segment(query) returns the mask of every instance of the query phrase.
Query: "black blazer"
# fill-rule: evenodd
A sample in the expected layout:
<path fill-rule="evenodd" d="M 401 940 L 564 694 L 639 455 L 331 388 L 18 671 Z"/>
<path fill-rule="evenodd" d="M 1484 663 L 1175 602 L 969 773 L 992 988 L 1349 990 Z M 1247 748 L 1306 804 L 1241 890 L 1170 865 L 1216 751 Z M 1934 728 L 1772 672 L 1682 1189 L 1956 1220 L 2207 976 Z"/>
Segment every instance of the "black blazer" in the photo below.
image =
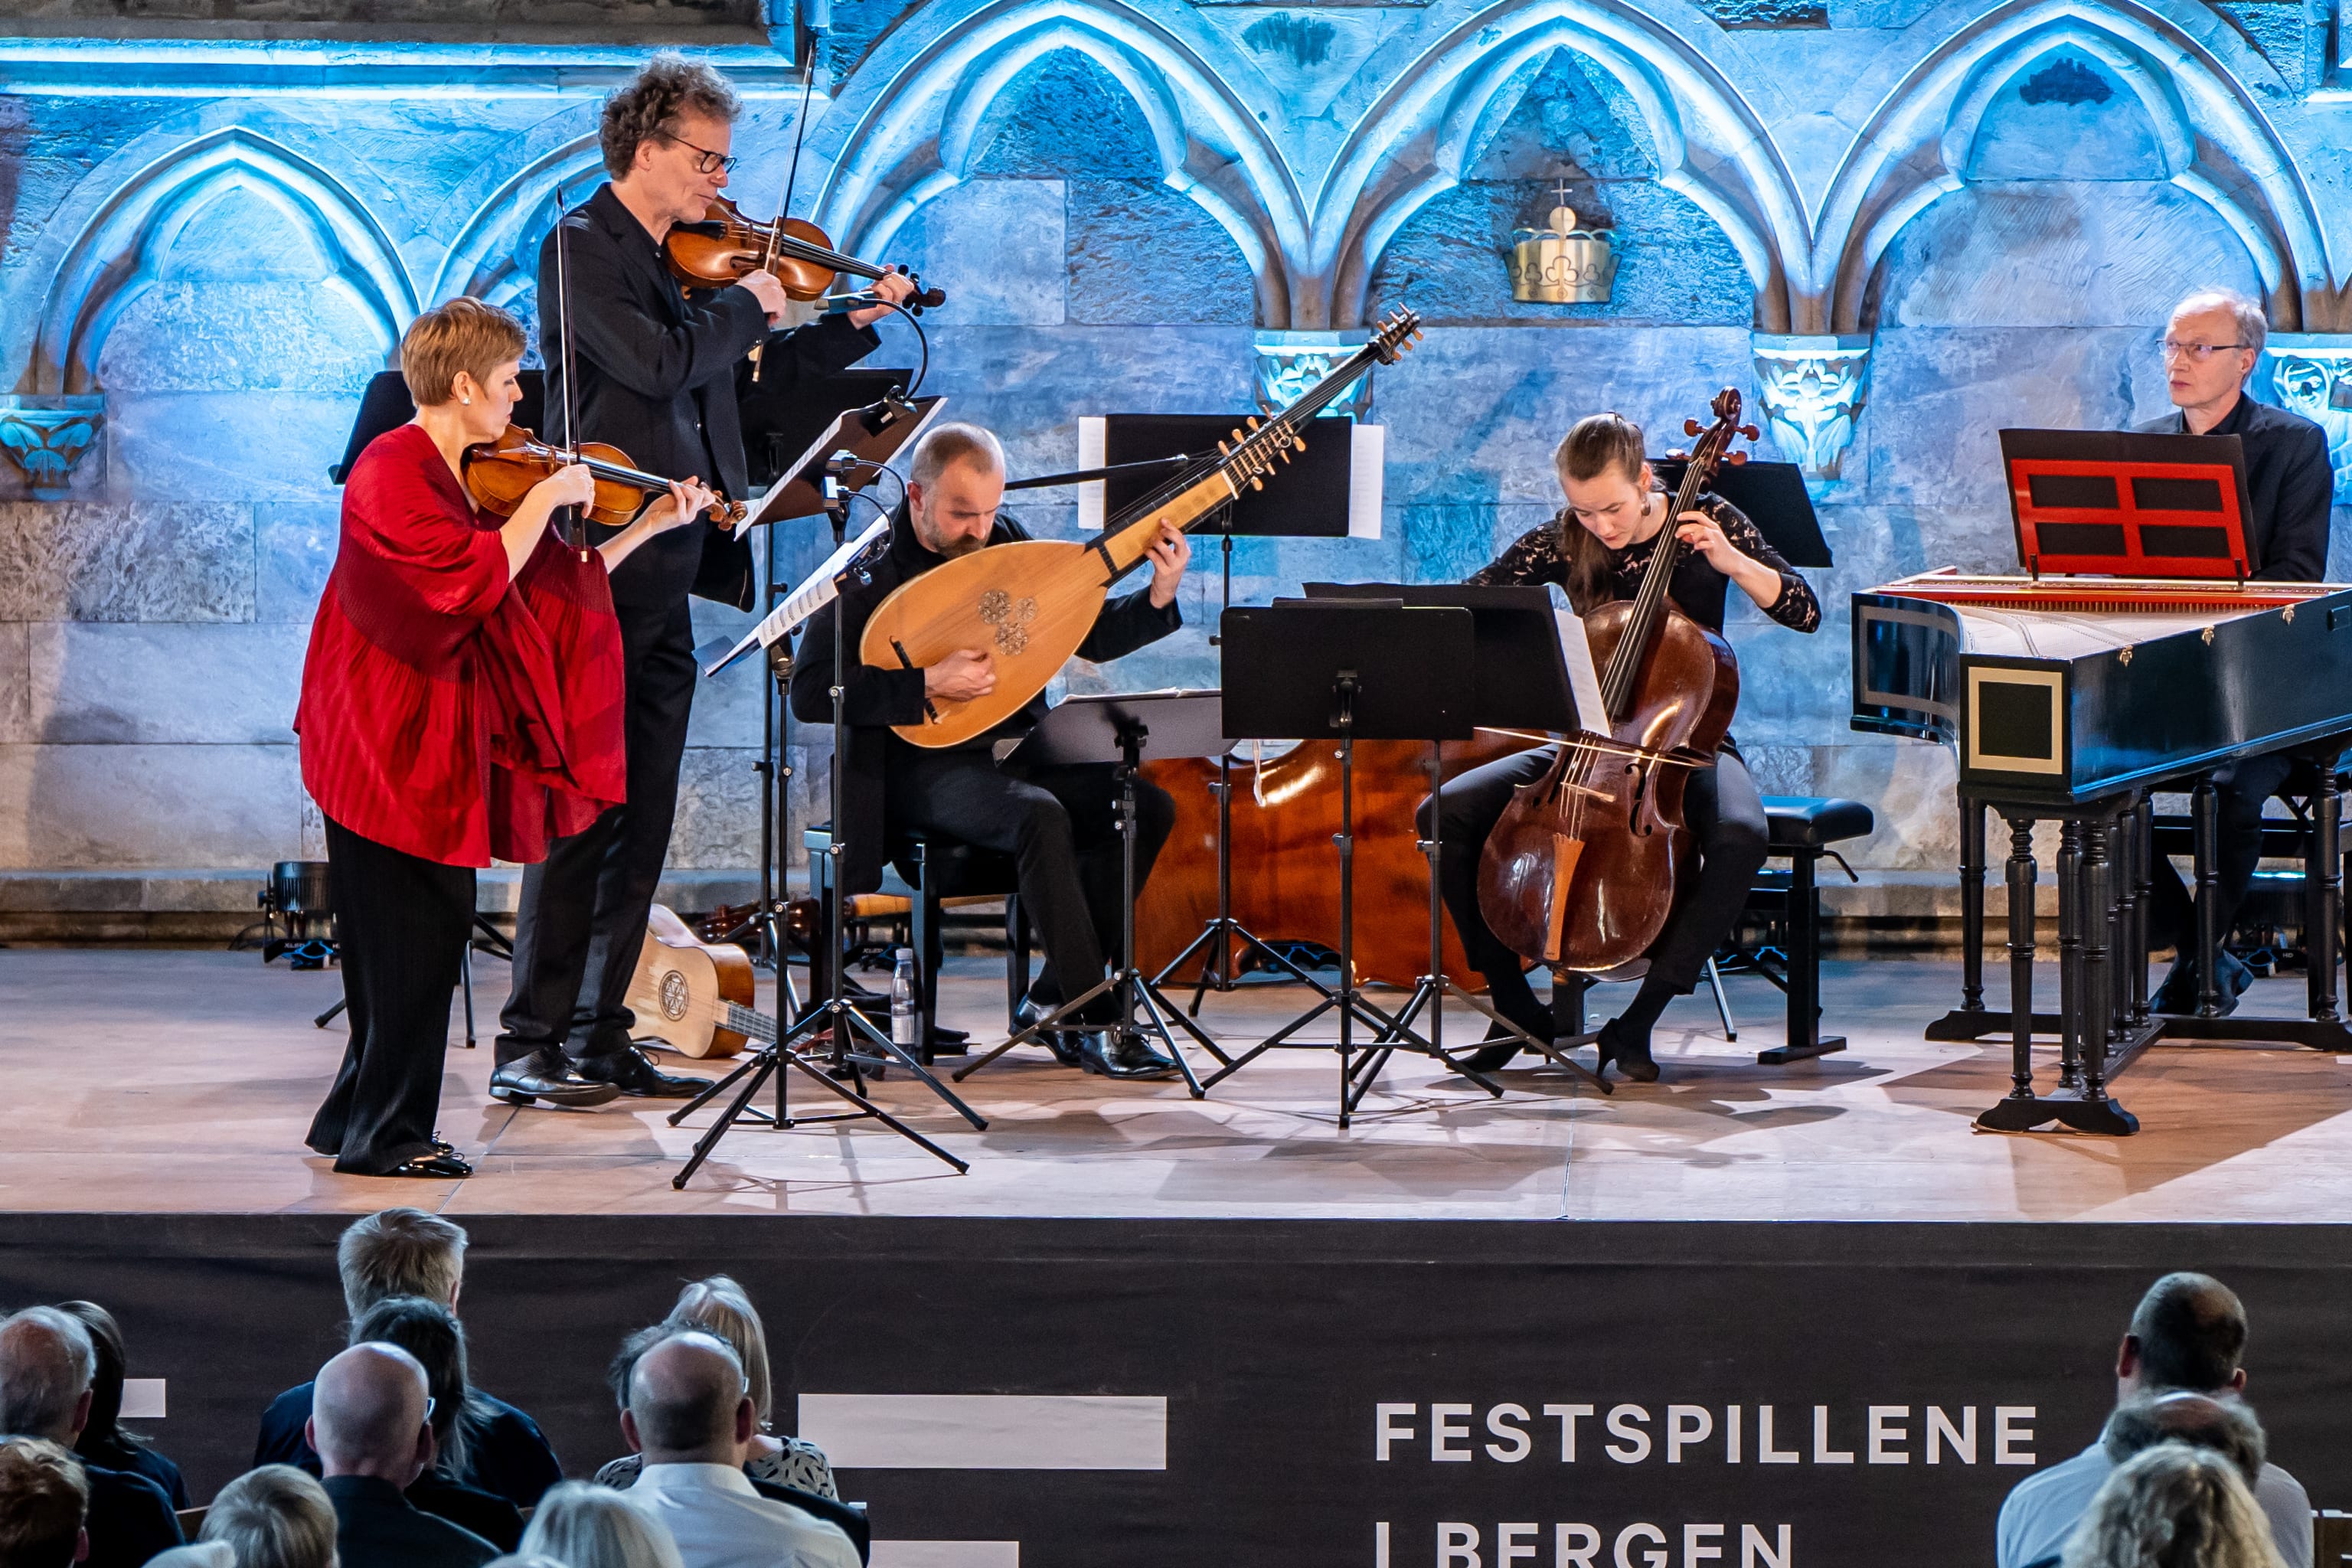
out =
<path fill-rule="evenodd" d="M 764 311 L 748 290 L 735 286 L 688 294 L 667 270 L 661 247 L 605 184 L 562 221 L 581 439 L 618 445 L 644 470 L 671 478 L 700 477 L 732 500 L 749 493 L 735 380 L 752 347 L 765 342 L 763 383 L 816 381 L 852 364 L 879 344 L 878 334 L 836 315 L 790 332 L 769 332 Z M 613 577 L 615 602 L 653 606 L 674 604 L 690 592 L 748 610 L 754 603 L 751 546 L 719 527 L 702 525 L 667 531 L 639 548 Z M 544 421 L 551 439 L 566 440 L 557 262 L 558 230 L 551 230 L 540 249 L 541 351 L 546 368 Z"/>
<path fill-rule="evenodd" d="M 471 1408 L 462 1419 L 467 1422 L 467 1465 L 453 1479 L 463 1485 L 503 1498 L 518 1509 L 534 1506 L 547 1489 L 564 1479 L 562 1465 L 543 1434 L 528 1414 L 478 1389 L 469 1390 L 469 1404 L 477 1402 L 486 1414 L 478 1421 Z M 314 1384 L 306 1383 L 280 1394 L 265 1411 L 256 1446 L 253 1466 L 278 1463 L 294 1466 L 316 1477 L 320 1473 L 320 1461 L 305 1438 L 305 1428 L 312 1412 Z"/>
<path fill-rule="evenodd" d="M 90 1492 L 87 1526 L 90 1550 L 82 1568 L 138 1568 L 154 1556 L 184 1542 L 169 1497 L 152 1481 L 142 1475 L 84 1464 Z"/>
<path fill-rule="evenodd" d="M 898 586 L 942 563 L 916 538 L 903 501 L 894 514 L 888 549 L 862 585 L 854 575 L 839 598 L 813 616 L 799 640 L 790 689 L 793 715 L 804 723 L 830 725 L 834 665 L 834 617 L 845 613 L 845 641 L 851 665 L 845 684 L 845 716 L 849 731 L 844 757 L 842 887 L 848 893 L 868 892 L 880 885 L 889 826 L 885 817 L 883 780 L 887 744 L 897 742 L 888 727 L 923 720 L 923 672 L 868 666 L 856 658 L 864 629 L 874 610 Z M 1168 635 L 1182 625 L 1177 600 L 1162 610 L 1150 605 L 1148 585 L 1108 600 L 1076 656 L 1097 663 L 1115 659 Z M 995 735 L 1024 733 L 1047 709 L 1042 692 L 990 736 L 967 744 L 984 748 Z M 1000 513 L 988 545 L 1027 540 L 1032 536 L 1008 515 Z"/>
<path fill-rule="evenodd" d="M 2246 522 L 2254 577 L 2270 581 L 2318 582 L 2326 574 L 2334 479 L 2325 432 L 2318 424 L 2293 412 L 2258 402 L 2242 393 L 2231 413 L 2206 434 L 2239 437 L 2243 447 L 2250 511 Z M 2136 426 L 2140 434 L 2185 434 L 2182 415 L 2176 414 Z"/>
<path fill-rule="evenodd" d="M 477 1568 L 500 1554 L 489 1542 L 412 1506 L 389 1481 L 365 1477 L 335 1477 L 322 1482 L 338 1515 L 337 1553 L 341 1568 Z"/>
<path fill-rule="evenodd" d="M 871 1526 L 863 1504 L 850 1504 L 797 1489 L 748 1477 L 755 1490 L 763 1498 L 790 1504 L 824 1521 L 833 1523 L 843 1530 L 856 1549 L 861 1563 L 870 1561 Z"/>

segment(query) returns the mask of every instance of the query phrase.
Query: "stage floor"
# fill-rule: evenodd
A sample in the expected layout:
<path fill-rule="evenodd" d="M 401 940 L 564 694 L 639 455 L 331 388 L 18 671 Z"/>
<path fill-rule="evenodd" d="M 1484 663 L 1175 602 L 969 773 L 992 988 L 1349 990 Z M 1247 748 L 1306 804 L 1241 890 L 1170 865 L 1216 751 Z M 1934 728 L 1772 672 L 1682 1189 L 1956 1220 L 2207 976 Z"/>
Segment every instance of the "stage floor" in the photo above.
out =
<path fill-rule="evenodd" d="M 2279 1047 L 2159 1047 L 2132 1068 L 2118 1090 L 2145 1130 L 2133 1139 L 1979 1133 L 1969 1120 L 2006 1090 L 2008 1047 L 1927 1044 L 1921 1026 L 1958 1000 L 1958 965 L 1886 960 L 1827 965 L 1825 1028 L 1848 1036 L 1847 1053 L 1776 1069 L 1752 1058 L 1781 1037 L 1781 996 L 1754 976 L 1727 981 L 1740 1040 L 1723 1040 L 1705 993 L 1676 1003 L 1656 1037 L 1665 1079 L 1601 1097 L 1551 1071 L 1511 1070 L 1500 1102 L 1400 1056 L 1349 1130 L 1337 1127 L 1331 1052 L 1275 1052 L 1196 1102 L 1180 1083 L 1110 1084 L 1017 1051 L 962 1088 L 991 1126 L 977 1133 L 901 1073 L 878 1088 L 880 1100 L 972 1163 L 962 1177 L 877 1125 L 732 1132 L 684 1193 L 669 1182 L 709 1116 L 673 1131 L 660 1108 L 627 1100 L 590 1112 L 511 1110 L 484 1098 L 491 1050 L 451 1048 L 440 1128 L 478 1167 L 466 1183 L 399 1183 L 337 1176 L 300 1140 L 346 1039 L 310 1020 L 341 994 L 334 972 L 298 973 L 247 952 L 107 949 L 0 951 L 0 1210 L 233 1213 L 369 1210 L 393 1201 L 466 1214 L 779 1214 L 1032 1216 L 2051 1221 L 2337 1221 L 2352 1194 L 2352 1059 Z M 1001 965 L 971 958 L 950 963 L 941 1011 L 984 1039 L 1001 1037 Z M 1251 1043 L 1301 1005 L 1295 987 L 1255 987 L 1210 1000 L 1203 1016 L 1223 1041 Z M 2247 1012 L 2290 1016 L 2303 994 L 2299 976 L 2258 984 Z M 478 958 L 475 998 L 488 1023 L 504 995 L 506 966 Z M 2005 965 L 1988 964 L 1989 1005 L 2004 1006 Z M 795 1102 L 812 1108 L 819 1090 L 802 1081 Z"/>

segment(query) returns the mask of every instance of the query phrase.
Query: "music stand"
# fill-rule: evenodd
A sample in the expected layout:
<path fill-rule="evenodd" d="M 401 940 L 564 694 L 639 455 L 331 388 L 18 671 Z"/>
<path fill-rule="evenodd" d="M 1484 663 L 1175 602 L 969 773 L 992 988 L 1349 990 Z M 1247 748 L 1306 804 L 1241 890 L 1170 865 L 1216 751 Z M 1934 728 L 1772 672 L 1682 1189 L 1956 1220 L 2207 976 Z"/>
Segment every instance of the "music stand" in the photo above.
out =
<path fill-rule="evenodd" d="M 1470 721 L 1474 727 L 1574 734 L 1580 728 L 1578 710 L 1561 647 L 1559 620 L 1548 588 L 1527 585 L 1424 585 L 1308 583 L 1303 588 L 1310 599 L 1385 601 L 1413 608 L 1457 607 L 1472 613 L 1475 649 L 1470 681 Z M 1612 1086 L 1565 1054 L 1557 1043 L 1533 1037 L 1444 974 L 1443 961 L 1442 844 L 1436 832 L 1417 842 L 1428 863 L 1430 965 L 1396 1019 L 1399 1035 L 1406 1033 L 1424 1007 L 1428 1010 L 1428 1042 L 1444 1056 L 1443 1005 L 1447 994 L 1469 1005 L 1521 1044 L 1608 1094 Z M 1433 826 L 1442 820 L 1444 782 L 1441 744 L 1431 740 L 1427 763 Z M 1378 1042 L 1360 1074 L 1358 1098 L 1379 1077 L 1391 1052 L 1384 1042 Z"/>
<path fill-rule="evenodd" d="M 1335 841 L 1340 863 L 1340 919 L 1338 985 L 1284 1026 L 1222 1068 L 1204 1085 L 1212 1088 L 1275 1047 L 1336 1048 L 1339 1058 L 1339 1124 L 1345 1129 L 1369 1083 L 1358 1085 L 1354 1026 L 1360 1022 L 1372 1031 L 1376 1045 L 1423 1050 L 1499 1098 L 1502 1086 L 1412 1032 L 1364 998 L 1353 971 L 1353 745 L 1358 739 L 1438 741 L 1466 738 L 1473 732 L 1464 676 L 1473 669 L 1475 652 L 1474 616 L 1467 609 L 1407 607 L 1393 598 L 1376 601 L 1278 601 L 1269 607 L 1228 609 L 1221 619 L 1225 728 L 1238 739 L 1338 740 L 1341 762 L 1341 820 Z M 1338 1014 L 1338 1041 L 1295 1041 L 1297 1032 L 1332 1010 Z"/>
<path fill-rule="evenodd" d="M 827 941 L 835 943 L 825 1002 L 811 1006 L 723 1078 L 711 1084 L 667 1119 L 673 1127 L 741 1079 L 746 1080 L 672 1181 L 680 1190 L 736 1121 L 747 1118 L 782 1130 L 798 1123 L 876 1119 L 964 1174 L 970 1165 L 887 1112 L 866 1095 L 860 1060 L 897 1060 L 981 1131 L 988 1123 L 926 1068 L 918 1057 L 876 1027 L 844 994 L 844 969 L 837 950 L 844 926 L 844 893 L 836 862 L 835 874 L 828 878 Z M 836 604 L 833 626 L 835 685 L 832 691 L 834 747 L 829 767 L 829 795 L 835 828 L 827 853 L 839 857 L 844 843 L 842 762 L 848 739 L 840 682 L 846 666 L 845 622 L 836 602 L 837 579 L 856 570 L 856 552 L 845 549 L 850 500 L 878 474 L 898 447 L 914 436 L 944 399 L 930 398 L 913 405 L 896 403 L 843 414 L 829 429 L 845 443 L 831 458 L 817 462 L 818 487 L 808 487 L 809 464 L 801 464 L 787 484 L 801 485 L 832 522 L 835 554 L 709 672 L 714 673 L 756 646 L 772 645 L 829 601 Z M 787 1065 L 853 1106 L 848 1111 L 794 1119 L 789 1109 Z M 845 1085 L 814 1062 L 805 1046 L 822 1033 L 830 1035 L 832 1064 L 846 1068 L 851 1082 Z M 761 1111 L 750 1103 L 771 1075 L 775 1080 L 774 1111 Z M 761 520 L 773 521 L 799 514 L 763 503 Z M 879 1057 L 861 1058 L 851 1043 L 862 1036 L 880 1051 Z"/>
<path fill-rule="evenodd" d="M 1344 416 L 1327 416 L 1306 422 L 1291 482 L 1274 489 L 1243 492 L 1196 531 L 1220 536 L 1220 613 L 1231 610 L 1234 537 L 1379 538 L 1384 431 Z M 1081 527 L 1096 527 L 1149 492 L 1144 468 L 1181 450 L 1204 451 L 1227 439 L 1244 416 L 1129 414 L 1080 418 L 1080 461 L 1109 463 L 1102 482 L 1081 492 Z M 1242 925 L 1232 914 L 1231 817 L 1232 758 L 1221 752 L 1213 792 L 1218 804 L 1216 912 L 1194 939 L 1152 977 L 1160 985 L 1200 955 L 1200 968 L 1187 1012 L 1196 1019 L 1207 990 L 1230 993 L 1236 985 L 1236 959 L 1255 956 L 1261 964 L 1320 991 L 1321 984 L 1289 957 Z"/>
<path fill-rule="evenodd" d="M 1749 519 L 1768 543 L 1792 567 L 1827 569 L 1835 564 L 1799 466 L 1793 463 L 1752 460 L 1742 465 L 1725 464 L 1707 480 L 1706 490 L 1734 507 Z M 1676 492 L 1688 459 L 1669 458 L 1652 460 L 1654 474 L 1670 496 Z"/>
<path fill-rule="evenodd" d="M 1217 691 L 1173 691 L 1130 695 L 1073 696 L 1049 711 L 1005 759 L 1007 767 L 1111 763 L 1119 787 L 1118 819 L 1122 847 L 1122 921 L 1118 971 L 951 1075 L 960 1083 L 1022 1043 L 1043 1044 L 1043 1035 L 1105 993 L 1116 991 L 1120 1034 L 1145 1034 L 1136 1019 L 1139 1005 L 1177 1064 L 1194 1099 L 1202 1098 L 1205 1091 L 1167 1024 L 1171 1018 L 1223 1065 L 1232 1059 L 1202 1028 L 1136 967 L 1134 905 L 1139 889 L 1135 879 L 1136 784 L 1142 762 L 1215 756 L 1231 746 L 1222 719 L 1222 696 Z"/>

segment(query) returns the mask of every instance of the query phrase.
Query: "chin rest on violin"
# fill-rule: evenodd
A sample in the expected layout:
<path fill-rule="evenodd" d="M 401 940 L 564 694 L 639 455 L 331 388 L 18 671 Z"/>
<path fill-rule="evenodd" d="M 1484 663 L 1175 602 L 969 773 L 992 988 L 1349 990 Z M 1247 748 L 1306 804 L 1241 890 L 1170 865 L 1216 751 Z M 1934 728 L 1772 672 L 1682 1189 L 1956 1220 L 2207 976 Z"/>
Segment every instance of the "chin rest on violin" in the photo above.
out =
<path fill-rule="evenodd" d="M 540 440 L 530 430 L 511 423 L 496 441 L 467 447 L 462 459 L 467 487 L 478 507 L 494 515 L 509 518 L 530 490 L 562 468 L 576 462 L 587 468 L 594 481 L 593 500 L 585 511 L 590 521 L 609 526 L 624 526 L 635 517 L 648 495 L 667 494 L 671 480 L 635 468 L 625 451 L 607 443 L 583 443 L 575 448 L 558 447 Z M 739 521 L 746 510 L 741 501 L 713 500 L 707 513 L 719 521 Z"/>

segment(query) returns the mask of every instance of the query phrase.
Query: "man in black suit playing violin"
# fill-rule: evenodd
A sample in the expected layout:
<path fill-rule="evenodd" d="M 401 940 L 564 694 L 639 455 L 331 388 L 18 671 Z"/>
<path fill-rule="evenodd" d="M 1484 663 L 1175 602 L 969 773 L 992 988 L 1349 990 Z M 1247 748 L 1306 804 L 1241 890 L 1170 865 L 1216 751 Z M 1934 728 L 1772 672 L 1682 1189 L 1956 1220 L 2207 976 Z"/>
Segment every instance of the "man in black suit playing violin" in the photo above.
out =
<path fill-rule="evenodd" d="M 549 437 L 567 440 L 566 408 L 577 411 L 579 440 L 614 443 L 653 474 L 713 476 L 722 495 L 741 500 L 748 488 L 736 391 L 752 349 L 762 350 L 763 380 L 823 379 L 877 348 L 879 304 L 791 331 L 776 331 L 788 302 L 781 282 L 758 270 L 724 288 L 688 292 L 667 268 L 663 242 L 674 226 L 698 221 L 727 184 L 738 96 L 710 68 L 663 54 L 604 103 L 599 137 L 610 182 L 564 218 L 541 247 L 538 293 Z M 518 919 L 513 989 L 503 1014 L 491 1094 L 512 1103 L 599 1104 L 620 1094 L 679 1099 L 698 1091 L 701 1080 L 661 1073 L 630 1043 L 634 1019 L 624 1003 L 671 834 L 696 672 L 689 593 L 750 609 L 755 586 L 750 547 L 723 528 L 677 528 L 638 552 L 611 579 L 625 656 L 627 800 L 525 871 Z M 877 298 L 896 302 L 914 291 L 908 278 L 887 275 L 872 286 Z"/>

